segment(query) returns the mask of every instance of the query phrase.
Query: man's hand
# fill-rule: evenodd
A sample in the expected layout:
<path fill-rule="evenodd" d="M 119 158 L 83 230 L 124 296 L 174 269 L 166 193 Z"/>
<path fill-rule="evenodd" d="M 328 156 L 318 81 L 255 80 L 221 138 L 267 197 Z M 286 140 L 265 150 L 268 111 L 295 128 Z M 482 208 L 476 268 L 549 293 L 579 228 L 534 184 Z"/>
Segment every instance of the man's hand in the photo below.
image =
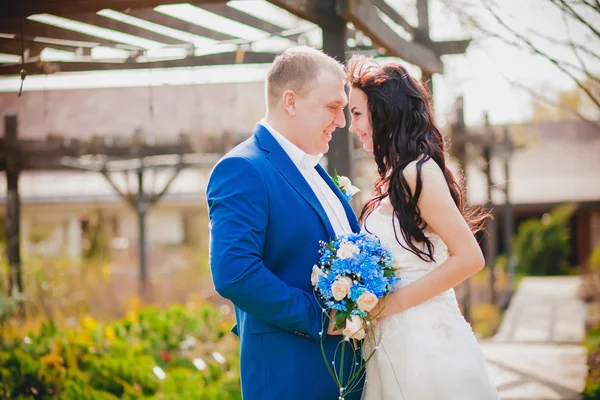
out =
<path fill-rule="evenodd" d="M 341 330 L 340 330 L 335 327 L 335 322 L 336 312 L 337 311 L 333 310 L 330 313 L 330 321 L 329 319 L 327 334 L 330 335 L 342 335 L 342 334 Z"/>

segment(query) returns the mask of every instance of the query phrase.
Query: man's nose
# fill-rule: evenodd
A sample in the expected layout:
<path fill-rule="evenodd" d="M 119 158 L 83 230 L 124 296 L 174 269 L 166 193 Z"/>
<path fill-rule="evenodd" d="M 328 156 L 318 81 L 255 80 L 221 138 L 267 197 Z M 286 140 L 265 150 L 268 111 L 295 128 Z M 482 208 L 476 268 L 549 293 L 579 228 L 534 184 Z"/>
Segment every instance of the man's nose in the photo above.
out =
<path fill-rule="evenodd" d="M 340 108 L 336 114 L 334 122 L 338 127 L 343 128 L 346 126 L 346 119 L 343 108 Z"/>

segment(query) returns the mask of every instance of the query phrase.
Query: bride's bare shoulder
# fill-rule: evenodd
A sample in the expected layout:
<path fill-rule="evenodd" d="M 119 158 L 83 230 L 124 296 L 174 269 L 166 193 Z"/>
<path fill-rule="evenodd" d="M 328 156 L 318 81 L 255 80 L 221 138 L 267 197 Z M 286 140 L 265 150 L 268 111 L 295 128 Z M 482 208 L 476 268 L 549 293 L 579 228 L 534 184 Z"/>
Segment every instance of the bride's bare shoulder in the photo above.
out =
<path fill-rule="evenodd" d="M 435 183 L 440 181 L 440 179 L 445 183 L 445 179 L 442 171 L 433 159 L 428 159 L 420 164 L 421 178 L 423 187 L 425 187 L 427 182 Z M 413 161 L 406 166 L 403 171 L 404 176 L 413 194 L 416 188 L 418 169 L 418 165 L 422 158 Z"/>

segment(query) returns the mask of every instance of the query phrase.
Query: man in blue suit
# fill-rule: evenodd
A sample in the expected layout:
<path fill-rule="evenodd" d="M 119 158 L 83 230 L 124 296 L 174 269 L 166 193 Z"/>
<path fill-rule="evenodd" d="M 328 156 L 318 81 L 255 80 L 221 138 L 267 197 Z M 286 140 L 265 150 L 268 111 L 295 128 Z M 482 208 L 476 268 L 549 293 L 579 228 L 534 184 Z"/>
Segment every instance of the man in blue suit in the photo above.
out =
<path fill-rule="evenodd" d="M 312 291 L 311 278 L 312 267 L 318 262 L 320 241 L 327 241 L 337 235 L 359 231 L 360 227 L 349 203 L 318 162 L 321 156 L 329 150 L 329 142 L 335 129 L 346 125 L 343 109 L 347 103 L 343 70 L 340 64 L 320 51 L 307 47 L 296 47 L 287 50 L 277 57 L 269 71 L 266 82 L 267 113 L 257 126 L 252 137 L 235 148 L 216 164 L 209 181 L 207 191 L 211 230 L 210 261 L 213 279 L 217 292 L 234 303 L 237 323 L 233 330 L 241 340 L 241 379 L 243 398 L 247 400 L 336 400 L 340 392 L 329 373 L 322 355 L 320 340 L 322 335 L 326 354 L 332 367 L 340 370 L 340 358 L 334 360 L 334 352 L 342 337 L 328 322 Z M 344 371 L 349 372 L 361 353 L 349 351 L 346 344 Z M 362 382 L 355 392 L 345 396 L 346 400 L 360 399 Z"/>

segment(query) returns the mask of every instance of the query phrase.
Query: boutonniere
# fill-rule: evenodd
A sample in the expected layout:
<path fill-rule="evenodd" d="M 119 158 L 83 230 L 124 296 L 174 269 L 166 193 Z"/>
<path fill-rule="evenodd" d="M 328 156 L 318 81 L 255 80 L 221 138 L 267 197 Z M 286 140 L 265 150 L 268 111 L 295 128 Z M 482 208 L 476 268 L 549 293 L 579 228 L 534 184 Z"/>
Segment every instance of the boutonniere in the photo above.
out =
<path fill-rule="evenodd" d="M 340 190 L 344 195 L 349 202 L 356 193 L 360 192 L 360 189 L 352 185 L 350 179 L 345 176 L 340 176 L 334 169 L 333 181 Z"/>

